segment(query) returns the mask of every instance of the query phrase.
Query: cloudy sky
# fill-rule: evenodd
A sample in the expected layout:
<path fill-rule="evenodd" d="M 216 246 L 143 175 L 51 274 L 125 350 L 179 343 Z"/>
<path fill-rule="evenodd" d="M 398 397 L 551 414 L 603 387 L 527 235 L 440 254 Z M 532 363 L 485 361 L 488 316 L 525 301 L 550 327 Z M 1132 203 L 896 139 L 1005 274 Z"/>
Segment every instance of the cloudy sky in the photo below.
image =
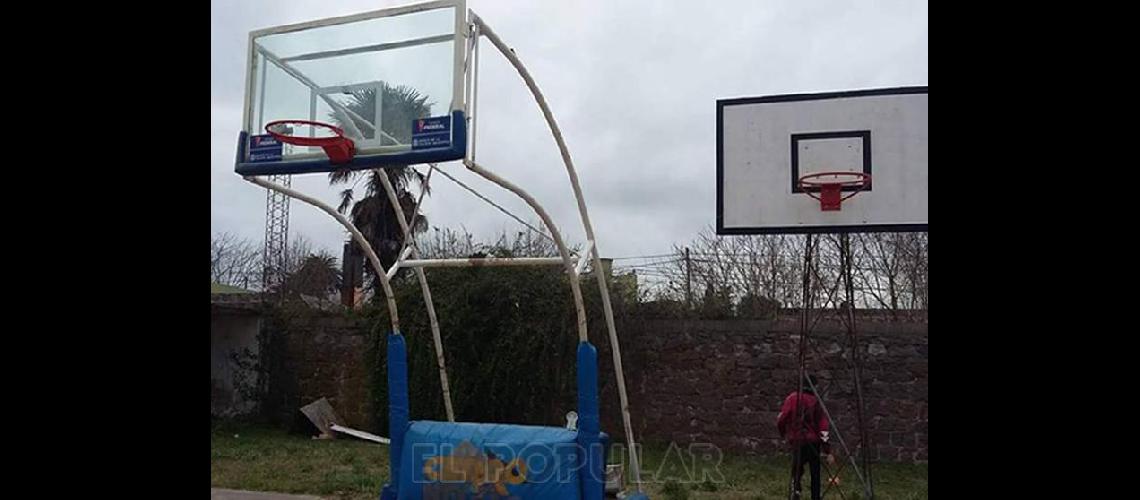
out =
<path fill-rule="evenodd" d="M 513 48 L 536 79 L 562 129 L 577 168 L 603 256 L 621 257 L 664 253 L 715 223 L 715 100 L 722 98 L 928 84 L 928 14 L 926 1 L 850 1 L 774 0 L 662 1 L 604 0 L 553 1 L 468 0 L 468 4 Z M 233 174 L 236 140 L 241 121 L 248 33 L 256 29 L 413 3 L 408 0 L 212 0 L 211 67 L 211 231 L 229 232 L 260 240 L 264 231 L 265 191 Z M 522 80 L 488 42 L 481 45 L 477 161 L 530 191 L 550 212 L 570 244 L 584 242 L 571 190 L 556 146 Z M 432 225 L 466 229 L 483 238 L 521 226 L 438 175 L 423 209 Z M 301 234 L 338 256 L 345 234 L 337 223 L 310 206 L 295 201 L 291 207 L 290 237 Z M 522 201 L 451 162 L 442 167 L 528 221 L 537 219 Z M 330 188 L 323 173 L 293 177 L 293 187 L 335 204 L 340 187 Z"/>

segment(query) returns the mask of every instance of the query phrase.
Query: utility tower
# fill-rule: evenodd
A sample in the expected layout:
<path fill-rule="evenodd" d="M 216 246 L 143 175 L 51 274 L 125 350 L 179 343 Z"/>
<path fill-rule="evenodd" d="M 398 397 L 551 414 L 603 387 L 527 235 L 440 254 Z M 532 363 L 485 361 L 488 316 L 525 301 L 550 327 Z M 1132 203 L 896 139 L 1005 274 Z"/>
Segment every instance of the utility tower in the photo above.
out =
<path fill-rule="evenodd" d="M 263 258 L 263 272 L 262 291 L 269 297 L 280 297 L 279 293 L 270 295 L 271 290 L 281 291 L 280 285 L 284 280 L 286 268 L 290 197 L 276 191 L 267 189 L 266 219 Z M 287 187 L 291 185 L 291 175 L 275 175 L 268 177 L 270 181 Z"/>

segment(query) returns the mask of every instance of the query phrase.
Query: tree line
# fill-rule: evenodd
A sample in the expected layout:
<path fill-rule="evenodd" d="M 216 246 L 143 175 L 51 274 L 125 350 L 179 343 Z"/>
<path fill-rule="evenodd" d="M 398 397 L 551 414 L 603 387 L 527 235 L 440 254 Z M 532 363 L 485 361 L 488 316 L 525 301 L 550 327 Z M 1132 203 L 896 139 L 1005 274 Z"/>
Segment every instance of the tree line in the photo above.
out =
<path fill-rule="evenodd" d="M 670 253 L 618 264 L 617 269 L 638 274 L 642 301 L 673 303 L 683 308 L 743 312 L 758 308 L 798 308 L 803 306 L 803 293 L 806 235 L 717 235 L 710 228 L 703 231 L 687 244 L 673 246 Z M 924 232 L 849 234 L 855 307 L 896 311 L 924 311 L 928 309 L 928 233 Z M 838 307 L 845 300 L 842 279 L 840 234 L 812 235 L 815 245 L 810 270 L 812 308 Z"/>

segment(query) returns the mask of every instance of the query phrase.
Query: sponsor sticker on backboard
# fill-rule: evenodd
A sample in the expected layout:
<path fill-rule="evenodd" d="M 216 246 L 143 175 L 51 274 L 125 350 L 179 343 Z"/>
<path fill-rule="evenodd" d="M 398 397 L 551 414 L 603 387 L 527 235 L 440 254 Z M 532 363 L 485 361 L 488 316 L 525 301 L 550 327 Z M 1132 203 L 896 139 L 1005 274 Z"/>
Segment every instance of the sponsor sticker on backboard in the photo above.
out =
<path fill-rule="evenodd" d="M 451 116 L 442 116 L 414 120 L 412 124 L 412 149 L 414 150 L 451 147 Z"/>

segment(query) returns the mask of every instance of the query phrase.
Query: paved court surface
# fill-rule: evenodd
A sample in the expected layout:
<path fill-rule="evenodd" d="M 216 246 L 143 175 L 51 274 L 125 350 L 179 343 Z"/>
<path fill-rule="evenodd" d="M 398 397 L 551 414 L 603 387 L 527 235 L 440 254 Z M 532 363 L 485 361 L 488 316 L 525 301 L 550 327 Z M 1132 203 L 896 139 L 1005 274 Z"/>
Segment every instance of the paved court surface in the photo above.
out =
<path fill-rule="evenodd" d="M 297 495 L 278 493 L 259 492 L 232 490 L 216 488 L 211 488 L 211 500 L 322 500 L 320 497 L 308 495 Z"/>

